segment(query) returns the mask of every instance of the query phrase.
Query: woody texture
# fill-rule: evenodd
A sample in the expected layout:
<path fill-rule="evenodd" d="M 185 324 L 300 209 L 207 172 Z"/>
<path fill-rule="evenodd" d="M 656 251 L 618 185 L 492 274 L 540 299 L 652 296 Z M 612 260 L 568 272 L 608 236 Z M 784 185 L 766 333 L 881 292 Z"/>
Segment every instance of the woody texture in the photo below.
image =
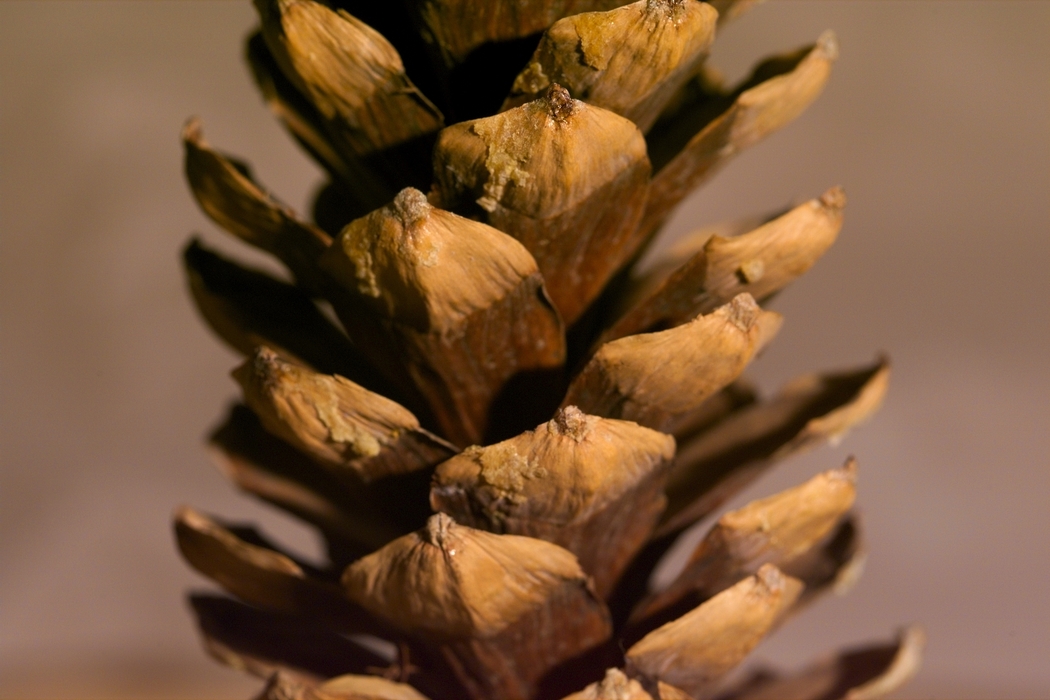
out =
<path fill-rule="evenodd" d="M 724 505 L 780 460 L 840 438 L 877 409 L 888 386 L 888 360 L 802 376 L 764 397 L 743 376 L 786 320 L 765 303 L 821 259 L 842 228 L 846 196 L 836 185 L 775 215 L 703 227 L 659 252 L 652 242 L 679 203 L 735 156 L 797 117 L 822 92 L 839 50 L 830 31 L 804 47 L 765 59 L 738 85 L 725 85 L 705 60 L 721 27 L 756 4 L 746 0 L 536 0 L 392 0 L 382 3 L 255 0 L 260 26 L 247 40 L 247 61 L 266 105 L 328 175 L 308 217 L 283 205 L 239 159 L 211 146 L 199 119 L 184 126 L 185 170 L 194 197 L 215 224 L 284 264 L 284 275 L 251 269 L 192 240 L 183 257 L 190 293 L 207 325 L 245 359 L 231 374 L 243 397 L 211 435 L 209 450 L 235 487 L 317 528 L 327 548 L 324 564 L 308 564 L 255 529 L 183 506 L 175 514 L 176 543 L 188 563 L 223 589 L 189 596 L 205 647 L 218 661 L 261 678 L 259 700 L 647 700 L 870 699 L 894 691 L 917 670 L 924 638 L 917 626 L 870 646 L 837 652 L 815 649 L 812 665 L 779 673 L 731 674 L 766 636 L 825 595 L 845 592 L 860 573 L 865 550 L 855 502 L 859 465 L 852 458 L 792 488 L 725 513 Z M 691 552 L 674 546 L 687 531 L 700 536 Z"/>

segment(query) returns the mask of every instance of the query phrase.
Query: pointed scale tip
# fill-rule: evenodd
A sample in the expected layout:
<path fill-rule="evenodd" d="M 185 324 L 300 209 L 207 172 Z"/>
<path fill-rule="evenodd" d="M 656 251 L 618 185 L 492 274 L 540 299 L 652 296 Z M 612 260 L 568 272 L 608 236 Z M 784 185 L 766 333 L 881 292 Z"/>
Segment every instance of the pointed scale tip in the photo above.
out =
<path fill-rule="evenodd" d="M 839 44 L 836 33 L 831 30 L 827 30 L 821 34 L 817 41 L 817 46 L 825 58 L 830 61 L 836 61 L 839 57 Z"/>
<path fill-rule="evenodd" d="M 181 132 L 181 137 L 184 142 L 190 142 L 196 144 L 203 141 L 202 130 L 202 119 L 195 115 L 186 120 Z"/>
<path fill-rule="evenodd" d="M 857 461 L 855 457 L 850 455 L 842 467 L 830 470 L 826 472 L 829 477 L 835 479 L 839 479 L 855 485 L 858 479 L 858 472 Z"/>
<path fill-rule="evenodd" d="M 611 668 L 606 670 L 604 678 L 591 684 L 582 690 L 565 697 L 561 700 L 653 700 L 653 696 L 645 690 L 641 683 L 634 679 L 629 678 L 624 672 L 616 668 Z"/>
<path fill-rule="evenodd" d="M 679 10 L 685 5 L 686 0 L 647 0 L 646 7 L 650 10 L 660 10 L 672 12 Z"/>
<path fill-rule="evenodd" d="M 785 576 L 776 566 L 767 563 L 761 566 L 755 575 L 756 581 L 761 586 L 764 593 L 770 595 L 782 593 L 785 588 L 787 580 Z"/>
<path fill-rule="evenodd" d="M 453 518 L 444 513 L 440 512 L 432 516 L 428 519 L 424 530 L 425 538 L 428 543 L 441 549 L 445 549 L 446 541 L 456 524 Z M 449 554 L 454 554 L 456 550 L 451 550 Z"/>
<path fill-rule="evenodd" d="M 740 293 L 718 311 L 724 315 L 728 321 L 745 333 L 753 327 L 761 314 L 761 310 L 750 293 Z"/>
<path fill-rule="evenodd" d="M 577 110 L 577 104 L 570 94 L 565 88 L 558 84 L 554 83 L 548 89 L 544 97 L 545 103 L 550 117 L 557 123 L 565 123 Z"/>
<path fill-rule="evenodd" d="M 843 210 L 847 202 L 846 194 L 843 188 L 838 185 L 829 189 L 819 197 L 819 201 L 820 205 L 827 209 L 837 212 Z"/>
<path fill-rule="evenodd" d="M 393 200 L 392 209 L 395 214 L 400 220 L 403 226 L 407 230 L 415 228 L 425 221 L 431 212 L 432 208 L 425 195 L 417 189 L 409 187 L 400 191 Z"/>
<path fill-rule="evenodd" d="M 573 404 L 558 410 L 549 424 L 549 428 L 553 433 L 570 437 L 578 443 L 584 440 L 590 432 L 595 419 L 590 417 Z"/>

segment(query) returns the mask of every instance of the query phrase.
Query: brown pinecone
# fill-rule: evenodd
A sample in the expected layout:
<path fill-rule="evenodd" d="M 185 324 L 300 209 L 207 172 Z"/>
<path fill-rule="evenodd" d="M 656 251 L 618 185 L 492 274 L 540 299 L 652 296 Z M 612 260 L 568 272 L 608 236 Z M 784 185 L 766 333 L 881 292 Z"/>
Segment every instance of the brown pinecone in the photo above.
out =
<path fill-rule="evenodd" d="M 740 85 L 726 87 L 704 63 L 719 25 L 745 11 L 754 0 L 536 0 L 394 0 L 386 3 L 256 0 L 262 28 L 248 40 L 248 61 L 268 105 L 330 175 L 310 222 L 275 200 L 239 161 L 208 146 L 195 119 L 184 130 L 187 177 L 203 210 L 227 231 L 277 257 L 290 271 L 286 280 L 240 266 L 191 241 L 184 258 L 194 301 L 217 334 L 247 357 L 233 373 L 245 397 L 211 439 L 221 465 L 235 485 L 318 527 L 329 549 L 323 570 L 296 560 L 249 527 L 232 527 L 186 507 L 175 516 L 178 545 L 188 561 L 237 599 L 201 593 L 191 598 L 208 650 L 223 662 L 269 679 L 261 698 L 501 699 L 872 698 L 896 688 L 917 669 L 923 634 L 913 627 L 891 643 L 832 656 L 799 673 L 755 675 L 726 688 L 723 680 L 771 630 L 825 591 L 843 591 L 858 576 L 863 552 L 854 502 L 857 468 L 853 459 L 794 488 L 721 515 L 668 584 L 653 589 L 649 575 L 679 537 L 785 456 L 837 439 L 878 408 L 889 376 L 885 359 L 847 372 L 802 376 L 771 397 L 759 398 L 740 375 L 781 326 L 782 318 L 759 305 L 808 269 L 836 239 L 846 198 L 838 187 L 773 218 L 700 230 L 661 255 L 645 255 L 660 227 L 684 197 L 734 155 L 796 117 L 822 91 L 838 49 L 830 32 L 807 47 L 763 61 Z"/>

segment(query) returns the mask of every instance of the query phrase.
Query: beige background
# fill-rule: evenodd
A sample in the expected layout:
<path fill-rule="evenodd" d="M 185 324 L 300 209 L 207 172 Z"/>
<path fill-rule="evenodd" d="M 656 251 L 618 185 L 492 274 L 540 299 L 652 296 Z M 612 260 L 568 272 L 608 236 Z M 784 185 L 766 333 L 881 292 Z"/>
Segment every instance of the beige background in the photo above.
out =
<path fill-rule="evenodd" d="M 714 57 L 732 77 L 767 50 L 806 43 L 830 26 L 841 36 L 842 56 L 826 94 L 801 120 L 735 162 L 673 221 L 675 233 L 719 219 L 772 210 L 840 183 L 850 194 L 846 228 L 834 250 L 775 305 L 788 317 L 783 334 L 756 366 L 756 377 L 769 388 L 802 371 L 862 363 L 886 349 L 896 361 L 890 397 L 882 413 L 839 447 L 793 461 L 751 491 L 763 495 L 858 454 L 871 551 L 866 576 L 848 597 L 825 602 L 784 629 L 759 653 L 792 665 L 835 645 L 888 636 L 901 622 L 922 621 L 931 636 L 925 670 L 904 697 L 1050 697 L 1049 517 L 1050 313 L 1050 2 L 811 2 L 774 0 L 725 31 Z M 286 542 L 317 552 L 310 534 L 232 491 L 207 461 L 200 440 L 236 393 L 227 375 L 236 358 L 206 332 L 189 305 L 178 263 L 179 250 L 193 230 L 225 245 L 226 239 L 197 211 L 182 182 L 178 130 L 186 116 L 200 114 L 212 142 L 253 162 L 259 177 L 290 203 L 302 208 L 320 177 L 264 110 L 242 63 L 240 41 L 254 21 L 246 2 L 0 2 L 0 560 L 0 695 L 248 697 L 259 684 L 210 663 L 199 649 L 182 594 L 204 583 L 177 558 L 169 528 L 170 512 L 179 502 L 259 521 Z"/>

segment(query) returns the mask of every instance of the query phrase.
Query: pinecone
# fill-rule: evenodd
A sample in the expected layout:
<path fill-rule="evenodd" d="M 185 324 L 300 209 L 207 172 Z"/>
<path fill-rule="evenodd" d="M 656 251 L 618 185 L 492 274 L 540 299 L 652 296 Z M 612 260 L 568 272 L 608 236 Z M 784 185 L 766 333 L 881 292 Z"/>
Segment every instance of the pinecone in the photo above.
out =
<path fill-rule="evenodd" d="M 680 200 L 736 154 L 797 116 L 821 92 L 837 53 L 834 36 L 761 63 L 741 85 L 726 87 L 704 62 L 719 25 L 745 11 L 754 0 L 608 0 L 343 2 L 331 7 L 309 0 L 256 0 L 262 28 L 248 39 L 248 61 L 269 107 L 330 175 L 308 222 L 270 196 L 240 162 L 209 147 L 195 119 L 184 128 L 186 171 L 196 200 L 220 226 L 285 263 L 288 280 L 238 265 L 192 241 L 183 256 L 194 300 L 216 334 L 248 358 L 233 373 L 245 397 L 210 439 L 221 466 L 236 486 L 316 526 L 327 544 L 328 565 L 319 570 L 280 550 L 251 527 L 228 525 L 186 507 L 175 516 L 178 545 L 189 563 L 234 596 L 191 595 L 207 649 L 222 662 L 269 679 L 261 698 L 575 698 L 873 698 L 900 686 L 917 668 L 923 633 L 911 627 L 892 642 L 829 657 L 800 672 L 756 674 L 727 687 L 723 680 L 770 631 L 821 594 L 846 589 L 859 573 L 864 552 L 854 502 L 857 468 L 853 459 L 796 487 L 721 515 L 669 584 L 653 588 L 650 575 L 682 533 L 710 515 L 777 461 L 839 437 L 878 408 L 889 377 L 886 360 L 843 372 L 803 376 L 763 399 L 740 377 L 750 361 L 777 334 L 782 318 L 758 305 L 807 270 L 836 239 L 846 198 L 838 187 L 773 218 L 702 229 L 661 254 L 643 255 Z"/>

